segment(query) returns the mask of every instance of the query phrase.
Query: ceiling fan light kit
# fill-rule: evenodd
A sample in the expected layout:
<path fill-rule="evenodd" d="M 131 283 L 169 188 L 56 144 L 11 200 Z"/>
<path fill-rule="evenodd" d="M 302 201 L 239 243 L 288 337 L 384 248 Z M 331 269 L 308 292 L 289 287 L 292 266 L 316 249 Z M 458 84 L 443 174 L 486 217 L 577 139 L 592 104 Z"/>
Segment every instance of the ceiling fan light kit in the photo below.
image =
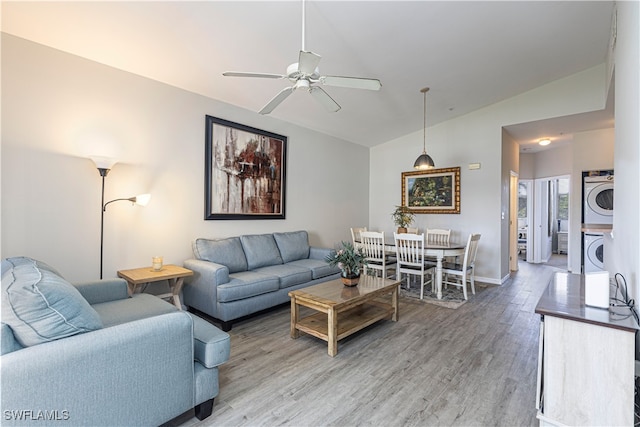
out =
<path fill-rule="evenodd" d="M 297 89 L 303 89 L 309 92 L 315 100 L 319 103 L 329 112 L 337 112 L 342 108 L 329 94 L 316 84 L 339 87 L 372 90 L 379 90 L 382 85 L 378 79 L 355 77 L 333 76 L 324 76 L 320 74 L 318 66 L 321 56 L 305 49 L 305 1 L 303 0 L 302 5 L 302 48 L 299 53 L 298 62 L 291 64 L 287 67 L 285 75 L 281 74 L 249 72 L 238 72 L 232 71 L 224 72 L 222 76 L 235 77 L 245 77 L 279 79 L 289 79 L 294 85 L 282 90 L 274 97 L 260 110 L 259 114 L 269 114 L 290 95 Z"/>
<path fill-rule="evenodd" d="M 414 168 L 418 170 L 425 170 L 434 168 L 435 166 L 434 162 L 430 155 L 427 154 L 426 149 L 426 94 L 429 90 L 428 87 L 420 90 L 424 97 L 424 109 L 423 132 L 423 150 L 422 154 L 418 157 L 414 163 Z"/>

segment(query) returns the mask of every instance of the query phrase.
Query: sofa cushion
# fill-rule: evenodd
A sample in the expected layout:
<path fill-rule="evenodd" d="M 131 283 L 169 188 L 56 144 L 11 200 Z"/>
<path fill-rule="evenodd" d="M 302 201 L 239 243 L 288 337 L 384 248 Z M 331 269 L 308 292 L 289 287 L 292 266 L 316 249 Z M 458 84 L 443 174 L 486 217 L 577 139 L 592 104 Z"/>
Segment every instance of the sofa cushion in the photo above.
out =
<path fill-rule="evenodd" d="M 283 263 L 283 261 L 274 238 L 272 234 L 263 234 L 261 235 L 244 235 L 240 237 L 246 258 L 249 270 L 252 270 L 256 268 Z"/>
<path fill-rule="evenodd" d="M 310 269 L 299 266 L 292 265 L 290 262 L 286 264 L 276 265 L 264 267 L 255 270 L 256 272 L 267 275 L 277 276 L 279 280 L 280 288 L 286 288 L 308 282 L 312 279 L 312 274 Z"/>
<path fill-rule="evenodd" d="M 297 266 L 309 269 L 311 271 L 312 279 L 317 279 L 335 274 L 341 272 L 337 266 L 330 266 L 327 262 L 323 260 L 311 259 L 300 259 L 302 260 L 293 261 L 287 265 Z"/>
<path fill-rule="evenodd" d="M 153 295 L 144 293 L 136 293 L 132 297 L 123 299 L 98 303 L 92 306 L 99 315 L 105 328 L 142 319 L 161 315 L 174 312 L 178 310 L 175 306 Z"/>
<path fill-rule="evenodd" d="M 232 237 L 232 238 L 213 240 L 198 238 L 193 245 L 193 252 L 197 259 L 204 260 L 223 265 L 228 267 L 230 273 L 248 270 L 247 260 L 239 237 Z"/>
<path fill-rule="evenodd" d="M 81 295 L 79 291 L 68 282 L 47 268 L 43 268 L 34 260 L 21 257 L 4 276 L 2 282 L 2 322 L 8 324 L 12 330 L 17 341 L 25 347 L 39 344 L 102 328 L 102 323 L 98 314 Z"/>
<path fill-rule="evenodd" d="M 0 338 L 0 354 L 3 355 L 23 348 L 18 342 L 15 338 L 13 332 L 9 326 L 5 323 L 1 323 Z"/>
<path fill-rule="evenodd" d="M 296 231 L 294 232 L 273 233 L 273 235 L 284 263 L 301 259 L 309 258 L 309 253 L 310 249 L 308 241 L 308 235 L 306 231 Z"/>
<path fill-rule="evenodd" d="M 243 299 L 279 290 L 279 279 L 275 276 L 261 274 L 251 271 L 245 271 L 236 273 L 230 276 L 231 280 L 227 283 L 217 286 L 217 292 L 218 302 L 229 302 Z"/>

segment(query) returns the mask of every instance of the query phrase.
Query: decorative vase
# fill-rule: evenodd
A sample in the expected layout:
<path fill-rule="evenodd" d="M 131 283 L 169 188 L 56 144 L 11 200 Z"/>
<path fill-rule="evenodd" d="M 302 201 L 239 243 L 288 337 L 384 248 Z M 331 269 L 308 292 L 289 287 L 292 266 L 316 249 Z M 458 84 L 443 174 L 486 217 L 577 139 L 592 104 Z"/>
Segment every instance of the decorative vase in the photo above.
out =
<path fill-rule="evenodd" d="M 354 286 L 358 286 L 357 285 L 359 281 L 360 275 L 351 275 L 347 277 L 342 276 L 341 279 L 344 285 L 350 287 Z"/>
<path fill-rule="evenodd" d="M 398 227 L 397 232 L 399 234 L 407 233 L 407 228 L 405 227 Z"/>

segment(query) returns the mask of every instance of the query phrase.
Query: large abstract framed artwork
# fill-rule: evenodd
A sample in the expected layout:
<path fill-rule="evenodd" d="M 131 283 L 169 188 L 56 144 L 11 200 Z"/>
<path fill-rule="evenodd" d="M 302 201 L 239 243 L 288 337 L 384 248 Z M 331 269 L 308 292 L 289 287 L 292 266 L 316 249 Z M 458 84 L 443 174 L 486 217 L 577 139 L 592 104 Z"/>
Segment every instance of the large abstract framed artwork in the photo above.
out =
<path fill-rule="evenodd" d="M 207 115 L 206 119 L 205 164 L 205 220 L 252 219 L 285 219 L 286 159 L 287 137 Z"/>
<path fill-rule="evenodd" d="M 460 214 L 460 167 L 433 169 L 422 171 L 402 172 L 402 205 L 407 207 L 414 213 Z"/>

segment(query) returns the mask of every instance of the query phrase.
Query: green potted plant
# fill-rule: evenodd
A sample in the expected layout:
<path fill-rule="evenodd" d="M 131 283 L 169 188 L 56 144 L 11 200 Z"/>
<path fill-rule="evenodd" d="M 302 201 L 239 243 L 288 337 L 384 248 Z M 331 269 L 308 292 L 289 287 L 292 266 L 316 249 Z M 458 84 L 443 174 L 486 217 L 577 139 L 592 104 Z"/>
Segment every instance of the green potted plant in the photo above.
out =
<path fill-rule="evenodd" d="M 407 206 L 397 205 L 392 215 L 393 221 L 398 228 L 396 233 L 407 233 L 407 227 L 413 223 L 415 215 Z"/>
<path fill-rule="evenodd" d="M 341 278 L 344 284 L 348 286 L 354 286 L 358 284 L 361 271 L 366 262 L 366 258 L 361 248 L 355 248 L 351 242 L 346 242 L 342 241 L 342 247 L 328 255 L 325 259 L 331 266 L 337 266 L 341 271 Z"/>

